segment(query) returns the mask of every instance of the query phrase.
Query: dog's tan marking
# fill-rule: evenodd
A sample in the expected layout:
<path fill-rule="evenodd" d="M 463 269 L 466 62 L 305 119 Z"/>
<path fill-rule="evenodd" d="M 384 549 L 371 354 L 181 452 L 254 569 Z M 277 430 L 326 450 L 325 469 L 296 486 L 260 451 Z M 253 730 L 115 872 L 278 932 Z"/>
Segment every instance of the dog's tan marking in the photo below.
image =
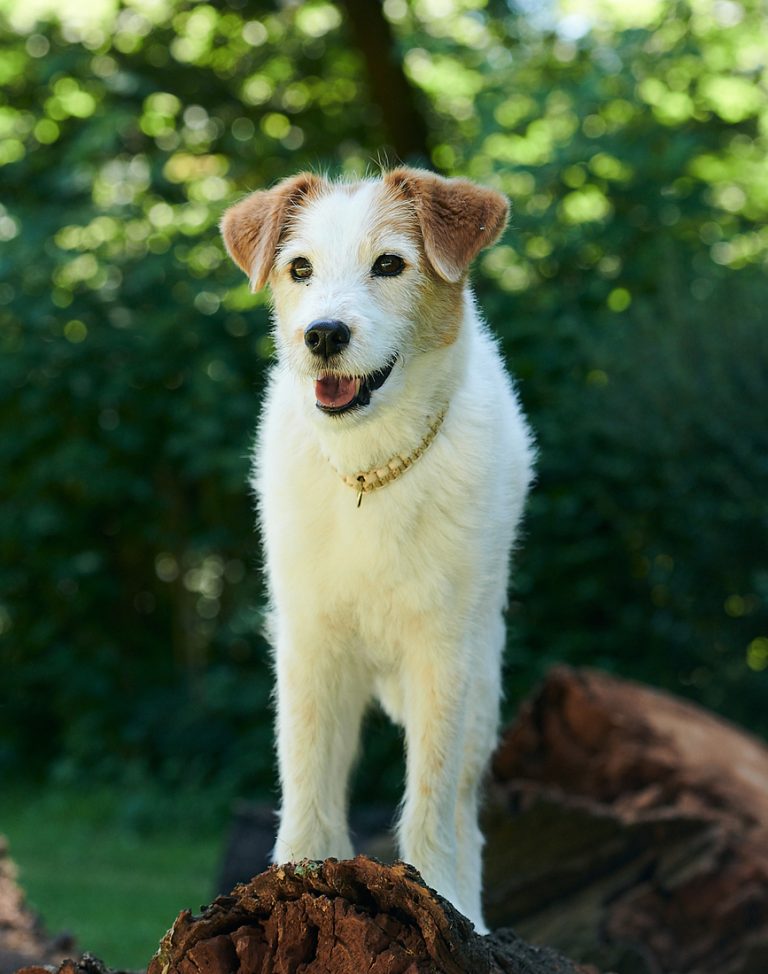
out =
<path fill-rule="evenodd" d="M 463 312 L 463 282 L 448 282 L 439 276 L 426 253 L 425 241 L 413 199 L 404 193 L 399 184 L 389 183 L 385 178 L 377 203 L 377 208 L 371 231 L 384 240 L 390 233 L 405 234 L 411 238 L 421 254 L 419 287 L 415 297 L 415 313 L 413 317 L 418 323 L 418 345 L 423 350 L 452 344 L 456 340 Z"/>
<path fill-rule="evenodd" d="M 419 332 L 422 348 L 427 348 L 450 345 L 457 340 L 463 312 L 463 285 L 459 283 L 448 283 L 439 278 L 429 262 L 425 261 L 424 273 L 418 305 L 420 326 Z"/>
<path fill-rule="evenodd" d="M 221 222 L 221 231 L 228 252 L 237 265 L 250 277 L 253 291 L 258 291 L 266 285 L 281 237 L 284 233 L 293 209 L 314 198 L 328 186 L 324 179 L 310 173 L 301 173 L 280 183 L 271 189 L 253 193 L 226 211 Z"/>

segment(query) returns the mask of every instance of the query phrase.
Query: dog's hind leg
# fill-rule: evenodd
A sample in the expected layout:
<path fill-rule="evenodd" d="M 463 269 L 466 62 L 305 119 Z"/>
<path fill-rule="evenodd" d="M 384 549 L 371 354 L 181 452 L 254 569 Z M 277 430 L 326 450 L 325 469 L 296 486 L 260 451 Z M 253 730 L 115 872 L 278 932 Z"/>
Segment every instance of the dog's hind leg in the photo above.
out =
<path fill-rule="evenodd" d="M 290 640 L 280 635 L 276 656 L 277 684 L 277 738 L 282 797 L 279 829 L 273 856 L 276 863 L 302 859 L 349 858 L 353 855 L 347 820 L 347 787 L 349 775 L 357 750 L 361 721 L 368 697 L 360 673 L 336 646 L 323 645 L 326 637 L 316 629 L 301 640 L 295 632 Z"/>

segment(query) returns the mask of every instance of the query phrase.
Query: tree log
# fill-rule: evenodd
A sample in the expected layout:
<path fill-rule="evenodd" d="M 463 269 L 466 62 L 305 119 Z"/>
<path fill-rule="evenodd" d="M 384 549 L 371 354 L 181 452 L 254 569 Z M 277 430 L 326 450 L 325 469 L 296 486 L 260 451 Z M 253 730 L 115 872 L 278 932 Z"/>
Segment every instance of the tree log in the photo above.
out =
<path fill-rule="evenodd" d="M 577 959 L 585 958 L 621 974 L 764 974 L 768 969 L 768 748 L 748 734 L 688 703 L 649 688 L 590 671 L 559 668 L 551 672 L 539 692 L 525 703 L 516 722 L 506 733 L 494 760 L 493 798 L 486 817 L 486 915 L 490 925 L 512 925 L 525 939 L 550 945 Z"/>
<path fill-rule="evenodd" d="M 199 918 L 184 911 L 164 938 L 147 974 L 280 974 L 300 971 L 304 974 L 416 974 L 431 972 L 459 974 L 573 974 L 586 971 L 547 949 L 530 947 L 508 931 L 496 937 L 476 936 L 470 922 L 427 886 L 413 868 L 400 862 L 388 867 L 360 855 L 355 860 L 314 862 L 272 867 L 248 883 L 236 887 L 230 896 L 219 897 Z"/>

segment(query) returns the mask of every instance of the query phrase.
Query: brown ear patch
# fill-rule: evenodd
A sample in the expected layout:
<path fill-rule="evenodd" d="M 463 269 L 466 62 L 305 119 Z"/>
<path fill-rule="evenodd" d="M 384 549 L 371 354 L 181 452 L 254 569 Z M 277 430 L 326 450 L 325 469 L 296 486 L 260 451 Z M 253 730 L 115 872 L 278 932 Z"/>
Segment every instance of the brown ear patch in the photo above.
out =
<path fill-rule="evenodd" d="M 403 167 L 384 174 L 384 182 L 397 192 L 412 200 L 422 233 L 426 256 L 439 275 L 446 281 L 455 283 L 463 278 L 471 262 L 480 250 L 492 244 L 502 232 L 507 222 L 509 207 L 507 198 L 494 190 L 460 179 L 447 179 L 427 171 Z"/>
<path fill-rule="evenodd" d="M 271 189 L 255 192 L 230 208 L 224 213 L 220 226 L 226 248 L 231 258 L 251 279 L 253 290 L 260 290 L 266 283 L 273 264 L 278 245 L 293 209 L 319 193 L 326 185 L 324 180 L 310 173 L 302 173 L 281 182 Z"/>

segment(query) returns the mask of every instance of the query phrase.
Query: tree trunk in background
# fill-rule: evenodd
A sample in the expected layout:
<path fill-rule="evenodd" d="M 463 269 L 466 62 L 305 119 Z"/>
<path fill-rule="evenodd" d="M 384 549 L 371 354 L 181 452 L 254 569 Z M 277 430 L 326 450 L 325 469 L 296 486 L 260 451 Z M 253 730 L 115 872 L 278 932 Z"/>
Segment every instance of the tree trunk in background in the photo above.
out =
<path fill-rule="evenodd" d="M 506 733 L 494 761 L 495 784 L 486 822 L 486 917 L 491 926 L 510 925 L 525 939 L 548 945 L 621 974 L 764 974 L 768 969 L 768 748 L 747 734 L 692 705 L 652 689 L 594 672 L 559 668 L 551 672 L 539 692 L 525 703 L 515 724 Z"/>
<path fill-rule="evenodd" d="M 346 12 L 353 43 L 364 58 L 372 100 L 378 105 L 392 148 L 401 161 L 418 161 L 425 163 L 430 162 L 429 133 L 425 122 L 417 107 L 416 92 L 405 75 L 397 54 L 395 39 L 390 25 L 383 13 L 381 0 L 341 0 L 341 7 Z"/>

